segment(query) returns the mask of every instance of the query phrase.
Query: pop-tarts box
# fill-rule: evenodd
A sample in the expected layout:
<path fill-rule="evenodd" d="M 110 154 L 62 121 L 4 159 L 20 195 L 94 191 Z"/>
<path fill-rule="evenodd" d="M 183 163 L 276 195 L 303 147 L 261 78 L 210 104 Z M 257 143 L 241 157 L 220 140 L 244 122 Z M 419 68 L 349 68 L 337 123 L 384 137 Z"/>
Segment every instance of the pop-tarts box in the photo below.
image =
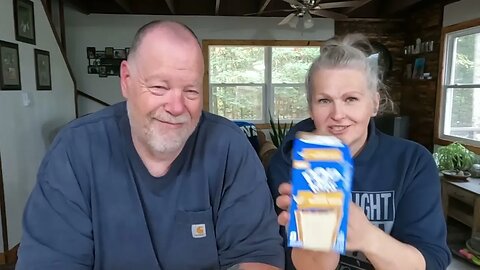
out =
<path fill-rule="evenodd" d="M 353 173 L 353 163 L 349 148 L 334 136 L 322 136 L 304 132 L 298 132 L 293 145 L 292 156 L 292 194 L 293 198 L 290 210 L 290 221 L 287 227 L 288 246 L 320 251 L 335 251 L 344 255 L 346 249 L 346 244 L 349 203 L 351 199 L 351 189 Z"/>

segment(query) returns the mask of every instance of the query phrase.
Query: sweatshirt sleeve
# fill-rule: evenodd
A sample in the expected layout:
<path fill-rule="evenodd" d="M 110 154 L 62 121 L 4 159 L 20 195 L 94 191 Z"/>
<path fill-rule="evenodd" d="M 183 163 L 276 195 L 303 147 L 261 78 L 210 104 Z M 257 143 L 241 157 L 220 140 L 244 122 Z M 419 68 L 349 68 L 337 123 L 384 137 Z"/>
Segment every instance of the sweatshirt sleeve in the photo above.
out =
<path fill-rule="evenodd" d="M 437 270 L 446 269 L 450 262 L 451 256 L 446 240 L 447 230 L 441 202 L 441 186 L 436 165 L 430 153 L 426 149 L 421 148 L 417 159 L 411 160 L 412 169 L 409 173 L 409 181 L 405 183 L 405 189 L 396 210 L 395 222 L 391 235 L 400 241 L 411 245 L 419 250 L 425 258 L 427 270 Z"/>
<path fill-rule="evenodd" d="M 23 230 L 17 265 L 17 269 L 21 270 L 26 269 L 58 269 L 83 270 L 92 269 L 94 261 L 92 228 L 89 211 L 76 178 L 73 168 L 65 147 L 66 143 L 60 139 L 48 153 L 41 164 L 37 178 L 37 182 L 30 196 L 24 211 L 23 222 Z"/>

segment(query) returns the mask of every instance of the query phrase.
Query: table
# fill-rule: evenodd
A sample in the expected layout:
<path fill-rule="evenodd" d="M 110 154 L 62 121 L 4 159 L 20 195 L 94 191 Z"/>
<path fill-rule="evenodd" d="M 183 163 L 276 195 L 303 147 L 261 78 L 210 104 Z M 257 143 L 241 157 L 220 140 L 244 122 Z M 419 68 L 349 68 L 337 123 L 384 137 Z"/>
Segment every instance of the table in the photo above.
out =
<path fill-rule="evenodd" d="M 446 178 L 442 177 L 442 201 L 445 218 L 450 217 L 468 226 L 472 229 L 472 235 L 477 232 L 480 232 L 480 178 L 468 178 L 466 182 L 461 182 L 451 181 Z"/>

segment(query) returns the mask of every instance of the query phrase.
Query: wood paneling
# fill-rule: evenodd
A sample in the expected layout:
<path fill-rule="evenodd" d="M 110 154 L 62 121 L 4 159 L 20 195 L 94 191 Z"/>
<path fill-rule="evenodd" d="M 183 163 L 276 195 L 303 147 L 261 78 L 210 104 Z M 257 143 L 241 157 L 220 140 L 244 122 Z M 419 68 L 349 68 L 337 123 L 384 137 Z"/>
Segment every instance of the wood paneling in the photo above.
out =
<path fill-rule="evenodd" d="M 415 44 L 416 37 L 424 41 L 434 41 L 433 51 L 416 55 L 405 55 L 405 64 L 410 63 L 413 65 L 416 58 L 425 57 L 425 72 L 429 72 L 432 76 L 432 80 L 403 79 L 403 84 L 401 104 L 401 113 L 410 117 L 410 139 L 420 143 L 426 147 L 431 151 L 433 150 L 433 143 L 435 123 L 435 111 L 437 88 L 437 80 L 440 74 L 439 65 L 443 8 L 443 4 L 432 4 L 432 5 L 413 11 L 407 20 L 406 29 L 406 40 L 405 44 Z"/>
<path fill-rule="evenodd" d="M 387 47 L 392 56 L 392 70 L 387 75 L 385 79 L 385 84 L 387 85 L 389 93 L 397 108 L 400 107 L 402 91 L 402 87 L 401 83 L 403 71 L 403 52 L 405 36 L 403 29 L 405 22 L 402 20 L 357 20 L 349 21 L 339 21 L 335 22 L 335 31 L 337 36 L 343 36 L 349 33 L 361 33 L 367 36 L 371 42 L 375 41 L 380 43 Z"/>

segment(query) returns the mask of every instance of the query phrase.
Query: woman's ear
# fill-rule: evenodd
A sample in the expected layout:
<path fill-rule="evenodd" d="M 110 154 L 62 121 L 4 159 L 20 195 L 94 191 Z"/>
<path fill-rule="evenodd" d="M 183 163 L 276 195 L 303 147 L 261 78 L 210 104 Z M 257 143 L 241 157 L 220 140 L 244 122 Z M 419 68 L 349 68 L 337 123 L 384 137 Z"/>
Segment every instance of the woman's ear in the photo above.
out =
<path fill-rule="evenodd" d="M 372 117 L 375 117 L 378 113 L 379 108 L 380 104 L 380 96 L 378 92 L 377 92 L 374 97 L 373 104 L 373 110 Z"/>

